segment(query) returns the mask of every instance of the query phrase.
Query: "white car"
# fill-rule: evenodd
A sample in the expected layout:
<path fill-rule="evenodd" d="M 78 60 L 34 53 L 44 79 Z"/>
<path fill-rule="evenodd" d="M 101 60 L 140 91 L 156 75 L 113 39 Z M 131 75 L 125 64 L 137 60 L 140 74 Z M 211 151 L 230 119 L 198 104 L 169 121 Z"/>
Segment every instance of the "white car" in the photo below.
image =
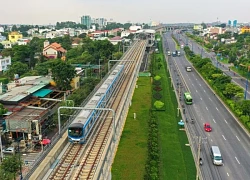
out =
<path fill-rule="evenodd" d="M 9 147 L 5 149 L 3 149 L 3 153 L 8 154 L 15 154 L 15 148 L 13 147 Z"/>

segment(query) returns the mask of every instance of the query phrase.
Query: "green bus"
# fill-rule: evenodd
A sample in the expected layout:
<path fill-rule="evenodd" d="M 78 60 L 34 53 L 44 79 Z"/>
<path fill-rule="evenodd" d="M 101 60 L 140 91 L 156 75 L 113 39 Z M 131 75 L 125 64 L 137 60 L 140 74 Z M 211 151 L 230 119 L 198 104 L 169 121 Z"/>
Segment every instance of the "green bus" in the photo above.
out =
<path fill-rule="evenodd" d="M 192 97 L 190 93 L 189 92 L 185 92 L 184 95 L 184 97 L 185 103 L 190 105 L 194 102 L 192 102 Z"/>

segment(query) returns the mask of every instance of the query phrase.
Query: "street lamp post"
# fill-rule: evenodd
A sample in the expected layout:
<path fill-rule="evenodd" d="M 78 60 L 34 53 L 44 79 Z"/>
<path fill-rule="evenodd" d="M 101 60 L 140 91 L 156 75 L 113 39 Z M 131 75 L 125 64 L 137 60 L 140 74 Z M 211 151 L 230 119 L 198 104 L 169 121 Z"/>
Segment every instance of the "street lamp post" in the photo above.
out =
<path fill-rule="evenodd" d="M 248 84 L 248 80 L 249 72 L 249 68 L 248 70 L 246 80 L 246 85 L 245 90 L 244 97 L 245 101 L 247 98 Z"/>
<path fill-rule="evenodd" d="M 20 169 L 20 180 L 24 179 L 23 178 L 22 173 L 22 167 L 21 158 L 20 145 L 20 139 L 18 142 L 18 147 L 19 157 L 19 161 L 20 167 L 19 165 Z"/>
<path fill-rule="evenodd" d="M 3 155 L 2 142 L 2 131 L 0 131 L 0 143 L 1 157 L 1 163 L 3 160 Z"/>
<path fill-rule="evenodd" d="M 101 75 L 101 70 L 100 61 L 103 59 L 99 59 L 99 72 L 100 80 L 102 78 Z"/>

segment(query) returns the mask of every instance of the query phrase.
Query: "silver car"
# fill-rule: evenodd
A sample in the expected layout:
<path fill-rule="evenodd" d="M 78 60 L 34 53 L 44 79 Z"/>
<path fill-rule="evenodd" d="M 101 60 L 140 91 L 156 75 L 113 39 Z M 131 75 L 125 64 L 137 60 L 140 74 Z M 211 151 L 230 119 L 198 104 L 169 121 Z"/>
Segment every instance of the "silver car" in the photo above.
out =
<path fill-rule="evenodd" d="M 9 147 L 5 149 L 3 149 L 3 153 L 8 154 L 15 154 L 15 148 L 13 147 Z"/>

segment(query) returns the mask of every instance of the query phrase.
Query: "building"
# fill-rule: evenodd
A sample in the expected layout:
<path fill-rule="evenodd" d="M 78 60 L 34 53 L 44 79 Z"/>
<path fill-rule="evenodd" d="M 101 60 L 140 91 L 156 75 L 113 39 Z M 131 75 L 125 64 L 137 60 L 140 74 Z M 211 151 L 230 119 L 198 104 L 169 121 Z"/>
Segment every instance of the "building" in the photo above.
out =
<path fill-rule="evenodd" d="M 43 55 L 48 58 L 53 59 L 60 58 L 64 59 L 66 54 L 66 51 L 60 44 L 56 43 L 52 43 L 51 45 L 47 39 L 44 43 Z"/>
<path fill-rule="evenodd" d="M 1 64 L 0 68 L 0 72 L 1 72 L 5 71 L 9 68 L 7 67 L 11 65 L 11 57 L 10 56 L 6 57 L 2 57 L 0 54 L 0 64 Z"/>
<path fill-rule="evenodd" d="M 7 40 L 6 39 L 6 37 L 1 35 L 1 32 L 0 35 L 0 42 Z"/>
<path fill-rule="evenodd" d="M 4 32 L 4 27 L 1 27 L 0 25 L 0 33 L 3 32 Z"/>
<path fill-rule="evenodd" d="M 123 31 L 121 33 L 121 37 L 124 38 L 122 37 L 127 37 L 132 33 L 128 30 Z"/>
<path fill-rule="evenodd" d="M 9 41 L 12 43 L 15 43 L 19 40 L 17 39 L 22 39 L 23 37 L 23 35 L 18 32 L 14 31 L 15 32 L 10 32 L 8 36 L 9 37 Z"/>
<path fill-rule="evenodd" d="M 137 31 L 142 29 L 142 27 L 140 26 L 130 26 L 129 29 L 131 31 Z"/>
<path fill-rule="evenodd" d="M 233 27 L 237 27 L 237 20 L 234 20 L 233 23 Z"/>
<path fill-rule="evenodd" d="M 4 46 L 5 49 L 10 48 L 12 48 L 12 43 L 9 41 L 5 40 L 0 43 Z"/>
<path fill-rule="evenodd" d="M 92 21 L 93 24 L 98 24 L 99 25 L 99 29 L 102 29 L 105 25 L 106 27 L 107 21 L 107 19 L 103 18 L 93 18 Z"/>
<path fill-rule="evenodd" d="M 161 24 L 159 22 L 153 21 L 150 23 L 151 28 L 152 27 L 159 26 Z"/>
<path fill-rule="evenodd" d="M 92 23 L 91 18 L 89 15 L 84 15 L 86 16 L 82 16 L 81 19 L 81 24 L 88 26 L 87 27 L 87 29 L 90 29 Z"/>
<path fill-rule="evenodd" d="M 241 28 L 240 31 L 241 35 L 243 33 L 250 33 L 250 26 L 245 26 Z"/>
<path fill-rule="evenodd" d="M 17 44 L 20 45 L 27 45 L 30 41 L 30 40 L 26 38 L 21 38 L 23 39 L 18 39 Z"/>
<path fill-rule="evenodd" d="M 33 142 L 37 140 L 38 136 L 43 133 L 41 131 L 47 123 L 45 123 L 50 115 L 57 110 L 58 106 L 58 102 L 54 101 L 55 97 L 58 101 L 63 97 L 63 93 L 58 91 L 54 90 L 51 84 L 52 79 L 50 77 L 34 76 L 30 76 L 19 79 L 18 76 L 15 76 L 15 81 L 7 84 L 8 89 L 7 93 L 0 95 L 0 101 L 4 106 L 9 111 L 7 117 L 4 118 L 6 123 L 6 129 L 11 139 L 22 137 L 29 140 Z"/>
<path fill-rule="evenodd" d="M 195 24 L 193 28 L 193 30 L 198 31 L 202 31 L 203 30 L 203 26 L 200 24 Z"/>
<path fill-rule="evenodd" d="M 114 37 L 108 40 L 114 45 L 118 44 L 118 43 L 123 41 L 123 39 L 119 36 L 115 36 L 117 37 Z"/>

